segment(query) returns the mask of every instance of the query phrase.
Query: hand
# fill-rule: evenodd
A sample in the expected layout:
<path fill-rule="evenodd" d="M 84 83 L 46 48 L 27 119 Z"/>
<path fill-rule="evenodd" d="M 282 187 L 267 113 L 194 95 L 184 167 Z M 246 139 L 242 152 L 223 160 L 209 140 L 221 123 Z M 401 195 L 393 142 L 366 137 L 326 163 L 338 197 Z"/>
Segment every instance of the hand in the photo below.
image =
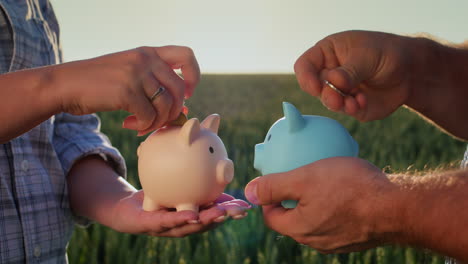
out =
<path fill-rule="evenodd" d="M 200 73 L 197 61 L 191 49 L 186 47 L 171 46 L 163 47 L 143 47 L 91 59 L 67 63 L 55 66 L 51 69 L 52 80 L 59 89 L 58 95 L 62 106 L 62 111 L 77 115 L 87 114 L 102 111 L 125 110 L 134 114 L 126 119 L 123 126 L 130 129 L 138 130 L 140 135 L 159 128 L 167 122 L 176 119 L 183 107 L 183 99 L 191 96 L 195 87 L 199 81 Z M 162 86 L 166 88 L 165 92 L 151 102 L 150 97 Z M 183 79 L 175 73 L 173 69 L 182 69 Z"/>
<path fill-rule="evenodd" d="M 152 236 L 181 237 L 196 233 L 204 232 L 215 227 L 230 217 L 234 219 L 241 219 L 247 215 L 246 210 L 251 206 L 246 202 L 223 193 L 212 205 L 206 206 L 201 208 L 199 214 L 192 211 L 182 211 L 178 212 L 165 209 L 152 212 L 143 211 L 142 207 L 144 192 L 141 190 L 119 201 L 112 213 L 114 215 L 111 227 L 119 232 L 134 233 L 139 234 L 144 233 Z"/>
<path fill-rule="evenodd" d="M 363 250 L 384 242 L 389 239 L 384 235 L 399 229 L 394 225 L 402 221 L 395 220 L 399 215 L 398 208 L 392 205 L 388 198 L 395 189 L 384 173 L 371 164 L 358 158 L 342 157 L 324 159 L 285 173 L 271 174 L 256 178 L 247 185 L 245 189 L 246 196 L 250 202 L 263 206 L 264 219 L 268 226 L 280 233 L 291 237 L 299 243 L 307 245 L 324 253 L 338 253 Z M 283 200 L 298 200 L 298 206 L 293 209 L 285 209 L 279 204 Z"/>
<path fill-rule="evenodd" d="M 417 39 L 379 32 L 348 31 L 331 35 L 320 41 L 298 58 L 294 66 L 298 82 L 303 90 L 314 96 L 319 97 L 324 105 L 332 111 L 340 111 L 352 116 L 361 121 L 367 121 L 381 119 L 389 115 L 399 107 L 407 102 L 410 95 L 414 80 L 418 78 L 413 68 L 416 61 L 416 54 L 421 51 L 416 50 Z M 344 97 L 323 83 L 327 80 L 348 96 Z"/>

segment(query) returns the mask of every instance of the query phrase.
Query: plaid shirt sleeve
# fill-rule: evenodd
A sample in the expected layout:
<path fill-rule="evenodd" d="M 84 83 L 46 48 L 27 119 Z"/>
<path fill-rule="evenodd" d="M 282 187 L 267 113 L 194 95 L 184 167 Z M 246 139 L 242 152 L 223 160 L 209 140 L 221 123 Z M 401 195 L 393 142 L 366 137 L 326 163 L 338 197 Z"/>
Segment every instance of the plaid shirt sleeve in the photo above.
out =
<path fill-rule="evenodd" d="M 68 173 L 72 166 L 77 160 L 90 155 L 99 154 L 107 161 L 120 176 L 126 177 L 126 169 L 125 162 L 119 151 L 115 148 L 111 146 L 110 142 L 107 136 L 100 132 L 100 120 L 96 114 L 79 116 L 62 113 L 55 116 L 53 145 L 61 162 L 65 175 Z"/>
<path fill-rule="evenodd" d="M 100 120 L 96 114 L 79 116 L 62 113 L 55 116 L 53 139 L 53 144 L 63 169 L 65 175 L 67 175 L 74 163 L 82 158 L 91 155 L 100 155 L 121 177 L 126 177 L 126 167 L 124 159 L 116 148 L 112 147 L 107 136 L 100 132 Z M 85 226 L 89 224 L 89 220 L 81 217 L 75 216 L 75 220 L 78 225 Z"/>

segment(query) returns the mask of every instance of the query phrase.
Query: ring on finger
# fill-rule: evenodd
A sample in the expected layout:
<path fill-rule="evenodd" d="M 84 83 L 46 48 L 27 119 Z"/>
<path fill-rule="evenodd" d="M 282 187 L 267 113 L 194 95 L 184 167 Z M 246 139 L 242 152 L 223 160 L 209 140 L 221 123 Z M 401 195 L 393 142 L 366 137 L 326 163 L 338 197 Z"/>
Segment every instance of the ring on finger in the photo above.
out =
<path fill-rule="evenodd" d="M 156 98 L 164 93 L 166 89 L 162 86 L 160 86 L 158 90 L 150 97 L 150 101 L 154 101 Z"/>
<path fill-rule="evenodd" d="M 336 87 L 330 82 L 328 80 L 324 80 L 324 83 L 333 90 L 337 92 L 339 94 L 344 97 L 347 95 L 344 93 Z"/>

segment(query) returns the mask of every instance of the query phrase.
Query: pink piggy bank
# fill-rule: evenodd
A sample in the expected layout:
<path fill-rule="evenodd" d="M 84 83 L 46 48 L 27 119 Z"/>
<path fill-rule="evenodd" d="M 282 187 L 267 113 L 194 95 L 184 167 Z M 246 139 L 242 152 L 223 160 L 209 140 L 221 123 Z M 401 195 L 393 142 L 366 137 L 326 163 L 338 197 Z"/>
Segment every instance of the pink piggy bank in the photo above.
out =
<path fill-rule="evenodd" d="M 220 119 L 220 115 L 212 114 L 201 123 L 195 118 L 190 119 L 182 126 L 169 126 L 153 132 L 138 148 L 138 167 L 140 181 L 144 191 L 143 209 L 147 211 L 154 211 L 161 207 L 174 208 L 178 211 L 186 210 L 199 211 L 199 206 L 211 203 L 223 192 L 226 185 L 233 179 L 234 173 L 233 162 L 227 157 L 227 153 L 223 143 L 217 135 Z"/>

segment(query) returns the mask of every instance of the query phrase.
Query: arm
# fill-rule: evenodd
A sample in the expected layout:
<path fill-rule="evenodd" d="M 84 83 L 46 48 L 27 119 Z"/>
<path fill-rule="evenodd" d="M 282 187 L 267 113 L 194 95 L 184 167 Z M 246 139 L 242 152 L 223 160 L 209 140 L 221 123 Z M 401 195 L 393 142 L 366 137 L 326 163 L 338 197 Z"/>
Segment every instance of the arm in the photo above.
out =
<path fill-rule="evenodd" d="M 58 113 L 63 112 L 79 115 L 88 114 L 101 111 L 125 110 L 137 116 L 124 123 L 125 127 L 146 133 L 161 126 L 169 120 L 175 119 L 182 109 L 184 96 L 189 97 L 198 81 L 200 73 L 197 62 L 192 51 L 185 47 L 167 46 L 155 48 L 145 47 L 112 54 L 92 59 L 73 62 L 21 71 L 0 75 L 0 98 L 2 98 L 2 107 L 0 113 L 2 124 L 0 128 L 0 143 L 6 142 L 18 136 Z M 149 99 L 162 84 L 168 90 L 161 98 L 152 102 Z M 172 69 L 181 68 L 185 79 L 180 78 Z"/>
<path fill-rule="evenodd" d="M 451 47 L 445 46 L 427 38 L 416 38 L 378 32 L 358 31 L 348 31 L 331 35 L 320 41 L 298 58 L 295 64 L 295 70 L 298 81 L 302 89 L 314 96 L 318 96 L 325 106 L 334 111 L 341 111 L 361 121 L 369 121 L 384 118 L 403 105 L 410 107 L 449 133 L 460 138 L 468 139 L 468 121 L 465 114 L 468 110 L 468 105 L 464 99 L 468 96 L 468 50 L 461 45 Z M 330 81 L 333 85 L 346 94 L 344 97 L 323 83 L 323 79 Z"/>
<path fill-rule="evenodd" d="M 263 205 L 265 222 L 273 229 L 298 241 L 325 253 L 341 253 L 361 250 L 385 244 L 400 244 L 427 248 L 466 261 L 468 260 L 468 230 L 466 226 L 468 219 L 468 171 L 442 172 L 424 176 L 396 175 L 387 175 L 371 164 L 358 158 L 336 157 L 318 161 L 289 172 L 266 175 L 255 179 L 246 186 L 245 195 L 252 203 Z M 278 203 L 283 200 L 298 200 L 298 206 L 291 210 L 284 208 Z"/>
<path fill-rule="evenodd" d="M 468 43 L 458 45 L 446 46 L 429 39 L 420 38 L 416 38 L 412 47 L 416 58 L 417 64 L 413 65 L 414 78 L 412 91 L 405 104 L 447 132 L 462 139 L 468 140 L 468 107 L 467 99 L 468 95 Z"/>
<path fill-rule="evenodd" d="M 0 120 L 2 120 L 2 126 L 0 126 L 0 144 L 6 142 L 31 129 L 60 111 L 61 108 L 58 95 L 50 84 L 50 77 L 48 68 L 38 68 L 34 69 L 21 71 L 0 75 L 0 98 L 2 98 L 2 108 L 0 112 Z"/>
<path fill-rule="evenodd" d="M 417 246 L 431 249 L 463 261 L 468 261 L 468 253 L 466 249 L 468 245 L 468 228 L 465 227 L 468 220 L 468 170 L 461 170 L 459 171 L 437 172 L 421 176 L 390 175 L 389 178 L 399 189 L 395 196 L 388 198 L 397 200 L 401 209 L 400 236 L 396 236 L 390 239 L 390 242 Z M 397 219 L 398 215 L 394 217 Z"/>

